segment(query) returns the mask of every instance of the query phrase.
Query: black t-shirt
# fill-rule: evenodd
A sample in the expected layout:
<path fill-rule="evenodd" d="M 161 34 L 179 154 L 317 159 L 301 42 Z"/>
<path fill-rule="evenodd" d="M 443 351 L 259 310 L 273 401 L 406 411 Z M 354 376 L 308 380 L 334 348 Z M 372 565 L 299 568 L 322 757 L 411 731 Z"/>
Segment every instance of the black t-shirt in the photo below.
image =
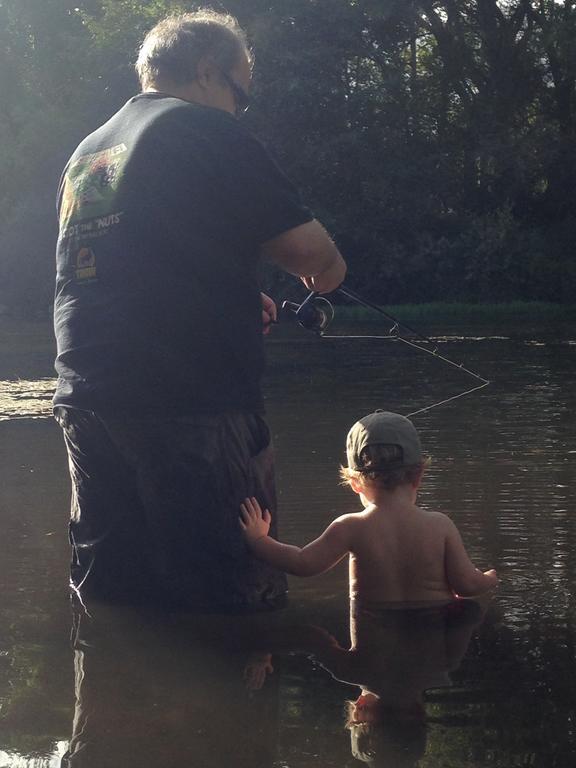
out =
<path fill-rule="evenodd" d="M 58 385 L 54 403 L 98 411 L 178 414 L 243 409 L 261 409 L 260 380 L 263 368 L 261 304 L 256 274 L 260 244 L 313 218 L 293 187 L 252 134 L 228 113 L 160 94 L 146 93 L 133 98 L 105 124 L 80 144 L 63 172 L 58 198 L 60 229 L 57 252 L 57 280 L 55 304 Z"/>

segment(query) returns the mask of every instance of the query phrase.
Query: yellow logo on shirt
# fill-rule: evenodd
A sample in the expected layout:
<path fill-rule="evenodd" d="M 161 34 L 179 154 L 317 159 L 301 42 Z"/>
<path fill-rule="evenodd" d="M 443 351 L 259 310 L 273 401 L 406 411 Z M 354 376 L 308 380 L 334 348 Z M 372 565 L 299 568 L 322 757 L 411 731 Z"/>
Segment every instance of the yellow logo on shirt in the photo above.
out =
<path fill-rule="evenodd" d="M 78 252 L 76 256 L 76 268 L 75 273 L 78 280 L 94 279 L 96 276 L 96 257 L 94 251 L 88 247 L 83 247 Z"/>

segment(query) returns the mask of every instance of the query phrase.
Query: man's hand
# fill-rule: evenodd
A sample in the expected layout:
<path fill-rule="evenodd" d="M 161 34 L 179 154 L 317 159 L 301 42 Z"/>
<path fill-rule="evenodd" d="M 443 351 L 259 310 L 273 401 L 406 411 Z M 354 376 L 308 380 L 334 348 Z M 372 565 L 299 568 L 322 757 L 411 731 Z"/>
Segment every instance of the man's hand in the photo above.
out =
<path fill-rule="evenodd" d="M 262 292 L 261 291 L 262 313 L 263 334 L 269 334 L 272 324 L 277 322 L 277 308 L 275 303 L 269 296 Z"/>
<path fill-rule="evenodd" d="M 252 544 L 260 539 L 268 536 L 271 520 L 271 515 L 268 509 L 263 512 L 256 498 L 246 498 L 241 506 L 241 517 L 239 521 L 240 525 L 244 532 L 248 545 Z"/>

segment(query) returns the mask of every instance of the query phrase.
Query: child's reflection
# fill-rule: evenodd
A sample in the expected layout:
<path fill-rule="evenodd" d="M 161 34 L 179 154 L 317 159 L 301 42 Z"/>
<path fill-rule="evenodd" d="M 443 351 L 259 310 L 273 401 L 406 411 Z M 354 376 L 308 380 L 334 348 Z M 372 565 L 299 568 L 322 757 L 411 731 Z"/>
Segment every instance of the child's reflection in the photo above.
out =
<path fill-rule="evenodd" d="M 467 649 L 474 629 L 482 619 L 484 611 L 478 603 L 461 600 L 443 606 L 417 609 L 384 609 L 380 611 L 363 611 L 352 606 L 351 621 L 352 648 L 345 657 L 332 650 L 332 674 L 339 679 L 360 686 L 361 692 L 357 699 L 349 704 L 347 725 L 350 730 L 353 756 L 373 766 L 391 766 L 402 768 L 415 765 L 426 750 L 426 716 L 424 704 L 424 691 L 450 685 L 450 673 L 457 669 Z"/>
<path fill-rule="evenodd" d="M 311 656 L 337 680 L 359 687 L 361 692 L 356 699 L 348 702 L 346 727 L 350 730 L 353 756 L 373 766 L 391 766 L 402 768 L 415 765 L 426 750 L 426 716 L 424 702 L 425 690 L 451 685 L 450 673 L 457 669 L 467 649 L 474 630 L 482 620 L 487 605 L 468 600 L 456 600 L 443 605 L 415 608 L 400 607 L 364 610 L 352 603 L 350 628 L 352 644 L 348 650 L 322 628 L 310 626 L 284 630 L 283 641 L 274 644 L 276 650 L 289 650 Z M 267 669 L 271 668 L 272 662 L 268 656 Z"/>

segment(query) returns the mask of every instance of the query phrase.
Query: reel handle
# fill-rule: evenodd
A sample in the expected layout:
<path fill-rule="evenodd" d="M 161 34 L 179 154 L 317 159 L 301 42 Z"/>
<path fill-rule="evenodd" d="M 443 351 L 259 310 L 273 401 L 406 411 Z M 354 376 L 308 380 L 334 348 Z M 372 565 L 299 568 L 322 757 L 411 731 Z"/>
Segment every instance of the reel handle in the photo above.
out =
<path fill-rule="evenodd" d="M 332 305 L 327 299 L 312 291 L 305 300 L 300 304 L 288 301 L 282 302 L 282 309 L 290 312 L 294 314 L 299 324 L 306 329 L 321 336 L 328 327 L 334 317 L 334 310 Z"/>

